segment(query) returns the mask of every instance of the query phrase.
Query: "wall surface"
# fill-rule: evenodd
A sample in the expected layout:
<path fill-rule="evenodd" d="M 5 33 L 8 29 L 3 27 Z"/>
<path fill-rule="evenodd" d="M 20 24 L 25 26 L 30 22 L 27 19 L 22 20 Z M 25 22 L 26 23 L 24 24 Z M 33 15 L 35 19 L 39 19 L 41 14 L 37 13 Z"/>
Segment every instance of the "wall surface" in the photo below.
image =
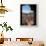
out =
<path fill-rule="evenodd" d="M 4 30 L 4 37 L 10 37 L 14 39 L 18 37 L 33 37 L 35 41 L 36 40 L 41 40 L 46 41 L 46 0 L 3 0 L 4 4 L 7 8 L 11 10 L 12 11 L 10 11 L 3 15 L 6 17 L 0 17 L 0 23 L 7 22 L 9 26 L 10 24 L 14 30 L 12 31 L 13 32 L 9 31 L 6 33 Z M 20 4 L 37 4 L 37 26 L 28 27 L 24 26 L 20 26 Z M 1 15 L 1 14 L 0 13 L 0 15 Z M 0 29 L 0 31 L 1 31 L 1 30 Z"/>

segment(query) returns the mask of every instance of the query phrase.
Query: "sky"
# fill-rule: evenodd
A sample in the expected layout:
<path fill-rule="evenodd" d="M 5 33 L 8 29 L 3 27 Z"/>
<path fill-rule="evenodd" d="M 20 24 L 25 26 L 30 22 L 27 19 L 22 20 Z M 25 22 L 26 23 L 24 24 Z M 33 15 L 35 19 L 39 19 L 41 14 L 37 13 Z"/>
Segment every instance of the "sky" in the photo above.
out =
<path fill-rule="evenodd" d="M 22 12 L 25 13 L 30 13 L 32 11 L 30 6 L 28 5 L 23 5 L 22 8 Z"/>

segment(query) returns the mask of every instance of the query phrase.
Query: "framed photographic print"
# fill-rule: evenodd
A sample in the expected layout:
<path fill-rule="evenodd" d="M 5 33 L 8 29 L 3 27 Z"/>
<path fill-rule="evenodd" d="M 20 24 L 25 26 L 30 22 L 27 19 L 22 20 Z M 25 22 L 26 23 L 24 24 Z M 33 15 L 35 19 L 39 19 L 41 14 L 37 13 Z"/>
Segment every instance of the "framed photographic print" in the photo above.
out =
<path fill-rule="evenodd" d="M 37 25 L 36 20 L 37 9 L 37 5 L 35 4 L 21 4 L 20 7 L 20 25 L 26 25 L 30 26 Z"/>

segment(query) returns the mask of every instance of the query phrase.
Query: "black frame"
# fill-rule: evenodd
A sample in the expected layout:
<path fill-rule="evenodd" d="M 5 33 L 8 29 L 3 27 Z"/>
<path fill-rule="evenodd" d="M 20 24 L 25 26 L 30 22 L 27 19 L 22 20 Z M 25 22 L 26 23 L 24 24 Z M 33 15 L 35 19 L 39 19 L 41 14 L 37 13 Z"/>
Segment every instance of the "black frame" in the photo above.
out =
<path fill-rule="evenodd" d="M 20 25 L 24 25 L 22 23 L 22 7 L 23 5 L 27 5 L 31 6 L 31 10 L 35 11 L 34 12 L 34 24 L 32 25 L 37 25 L 36 21 L 37 19 L 37 15 L 36 17 L 37 13 L 37 5 L 35 4 L 21 4 L 20 7 Z"/>

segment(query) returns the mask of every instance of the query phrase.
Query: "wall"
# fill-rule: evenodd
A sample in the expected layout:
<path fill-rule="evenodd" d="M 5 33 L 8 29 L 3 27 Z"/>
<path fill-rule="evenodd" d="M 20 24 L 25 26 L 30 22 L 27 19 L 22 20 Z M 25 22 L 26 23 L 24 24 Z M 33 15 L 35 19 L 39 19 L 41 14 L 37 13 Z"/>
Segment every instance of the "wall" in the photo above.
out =
<path fill-rule="evenodd" d="M 14 30 L 12 32 L 8 31 L 7 34 L 4 30 L 5 34 L 4 32 L 4 37 L 10 37 L 14 39 L 14 38 L 19 37 L 33 37 L 35 41 L 36 40 L 41 40 L 46 41 L 46 20 L 45 22 L 46 18 L 46 5 L 45 7 L 46 2 L 45 4 L 46 0 L 3 0 L 5 6 L 11 10 L 12 11 L 10 11 L 4 15 L 6 17 L 0 17 L 0 23 L 1 23 L 5 22 L 3 21 L 8 22 L 8 25 L 11 25 Z M 20 4 L 37 4 L 37 26 L 28 27 L 24 26 L 20 26 Z"/>

